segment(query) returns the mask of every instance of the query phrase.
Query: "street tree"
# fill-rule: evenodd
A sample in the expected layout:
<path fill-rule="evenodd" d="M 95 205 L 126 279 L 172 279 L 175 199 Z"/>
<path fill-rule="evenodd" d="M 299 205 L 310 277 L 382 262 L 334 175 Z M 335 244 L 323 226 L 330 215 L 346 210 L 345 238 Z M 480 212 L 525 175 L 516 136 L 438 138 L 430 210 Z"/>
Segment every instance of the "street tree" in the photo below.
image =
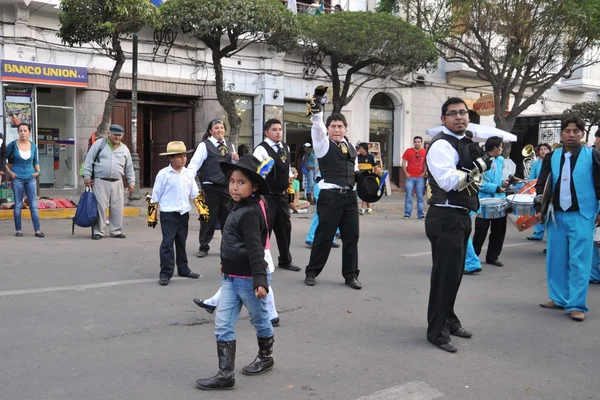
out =
<path fill-rule="evenodd" d="M 241 119 L 235 108 L 234 94 L 225 87 L 222 61 L 239 53 L 251 45 L 260 43 L 271 46 L 275 51 L 284 51 L 286 46 L 293 42 L 297 35 L 294 15 L 278 0 L 169 0 L 160 7 L 162 25 L 190 36 L 202 42 L 210 49 L 215 77 L 217 99 L 227 114 L 230 128 L 230 141 L 236 145 L 241 125 Z"/>
<path fill-rule="evenodd" d="M 564 111 L 564 116 L 576 116 L 582 119 L 586 123 L 585 141 L 588 141 L 590 131 L 592 127 L 597 126 L 600 130 L 600 101 L 589 101 L 585 102 L 574 104 L 574 105 L 568 109 Z"/>
<path fill-rule="evenodd" d="M 462 63 L 474 71 L 479 78 L 489 83 L 493 90 L 495 105 L 494 119 L 496 127 L 510 131 L 519 115 L 538 100 L 549 89 L 563 77 L 569 77 L 577 70 L 588 66 L 598 61 L 598 46 L 600 35 L 600 2 L 595 0 L 397 0 L 400 11 L 408 13 L 408 19 L 424 30 L 434 41 L 440 56 L 449 63 Z M 386 0 L 384 5 L 389 10 L 399 9 L 392 0 Z"/>
<path fill-rule="evenodd" d="M 303 56 L 308 76 L 322 70 L 331 83 L 332 91 L 333 112 L 339 112 L 349 103 L 360 88 L 374 79 L 390 77 L 401 78 L 411 72 L 421 69 L 430 69 L 436 66 L 437 54 L 433 42 L 418 28 L 403 20 L 386 13 L 360 12 L 328 13 L 317 17 L 303 14 L 298 15 L 300 26 L 300 38 L 298 50 Z"/>
<path fill-rule="evenodd" d="M 134 33 L 145 27 L 152 26 L 155 21 L 156 9 L 149 0 L 61 0 L 59 16 L 60 28 L 58 34 L 62 41 L 70 46 L 95 45 L 94 49 L 116 61 L 109 82 L 109 92 L 105 104 L 101 122 L 96 129 L 99 134 L 104 134 L 108 131 L 112 110 L 117 92 L 116 85 L 126 58 L 122 45 L 123 40 Z"/>

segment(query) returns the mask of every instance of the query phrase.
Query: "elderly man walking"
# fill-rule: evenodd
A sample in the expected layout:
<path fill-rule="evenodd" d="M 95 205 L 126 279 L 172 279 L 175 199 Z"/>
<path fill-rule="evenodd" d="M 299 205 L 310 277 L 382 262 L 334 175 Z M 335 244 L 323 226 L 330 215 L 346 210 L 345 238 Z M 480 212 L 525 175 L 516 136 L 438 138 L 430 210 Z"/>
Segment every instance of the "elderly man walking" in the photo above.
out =
<path fill-rule="evenodd" d="M 134 169 L 130 152 L 126 145 L 121 143 L 124 133 L 124 127 L 114 124 L 109 127 L 109 133 L 107 137 L 95 141 L 85 158 L 83 175 L 85 187 L 93 187 L 98 202 L 99 218 L 92 230 L 92 240 L 100 240 L 104 235 L 104 229 L 106 225 L 106 210 L 109 209 L 109 224 L 111 237 L 123 239 L 127 237 L 122 232 L 124 198 L 123 175 L 127 180 L 129 193 L 133 192 L 135 185 Z"/>

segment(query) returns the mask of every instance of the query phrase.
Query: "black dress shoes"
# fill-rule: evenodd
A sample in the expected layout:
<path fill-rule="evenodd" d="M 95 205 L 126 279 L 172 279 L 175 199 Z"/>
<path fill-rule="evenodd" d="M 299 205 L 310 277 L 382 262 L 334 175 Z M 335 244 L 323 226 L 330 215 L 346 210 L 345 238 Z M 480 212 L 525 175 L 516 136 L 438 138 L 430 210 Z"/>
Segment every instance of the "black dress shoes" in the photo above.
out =
<path fill-rule="evenodd" d="M 159 281 L 159 285 L 163 286 L 167 286 L 169 282 L 169 279 L 167 278 L 160 278 Z"/>
<path fill-rule="evenodd" d="M 461 328 L 458 329 L 450 333 L 452 335 L 463 338 L 470 338 L 472 337 L 472 333 L 461 327 Z"/>
<path fill-rule="evenodd" d="M 464 271 L 464 274 L 467 275 L 472 275 L 477 274 L 483 270 L 481 268 L 477 268 L 477 269 L 470 271 Z"/>
<path fill-rule="evenodd" d="M 198 258 L 203 258 L 207 256 L 208 255 L 208 251 L 206 250 L 199 250 L 199 251 L 197 255 Z"/>
<path fill-rule="evenodd" d="M 336 242 L 332 242 L 332 243 L 331 247 L 334 248 L 339 248 L 340 246 L 341 245 Z"/>
<path fill-rule="evenodd" d="M 205 303 L 204 303 L 203 299 L 200 299 L 194 298 L 193 301 L 196 305 L 200 307 L 205 309 L 209 314 L 213 314 L 216 308 L 217 307 L 209 305 Z"/>
<path fill-rule="evenodd" d="M 190 272 L 190 273 L 186 275 L 182 275 L 182 277 L 184 277 L 193 279 L 197 279 L 201 276 L 199 274 L 192 272 Z"/>
<path fill-rule="evenodd" d="M 283 265 L 278 265 L 278 268 L 280 268 L 288 270 L 297 272 L 298 271 L 302 271 L 300 270 L 302 269 L 291 262 L 289 264 Z"/>
<path fill-rule="evenodd" d="M 493 261 L 486 261 L 487 264 L 493 265 L 498 267 L 502 267 L 505 265 L 497 259 Z"/>
<path fill-rule="evenodd" d="M 447 352 L 453 353 L 457 352 L 457 348 L 454 346 L 452 342 L 447 342 L 449 343 L 439 344 L 435 344 L 437 347 Z"/>
<path fill-rule="evenodd" d="M 304 281 L 307 286 L 315 286 L 316 282 L 316 280 L 314 276 L 307 275 Z"/>
<path fill-rule="evenodd" d="M 361 284 L 355 276 L 354 278 L 348 279 L 346 279 L 345 284 L 349 286 L 351 288 L 359 290 L 362 289 L 362 285 Z"/>

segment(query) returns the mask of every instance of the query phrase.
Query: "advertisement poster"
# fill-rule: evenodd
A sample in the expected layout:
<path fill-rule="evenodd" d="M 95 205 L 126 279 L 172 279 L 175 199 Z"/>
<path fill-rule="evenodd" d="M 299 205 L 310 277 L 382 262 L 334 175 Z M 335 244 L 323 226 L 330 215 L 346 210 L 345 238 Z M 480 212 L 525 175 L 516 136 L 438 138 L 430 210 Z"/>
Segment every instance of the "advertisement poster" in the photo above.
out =
<path fill-rule="evenodd" d="M 4 106 L 6 141 L 8 143 L 17 139 L 18 139 L 18 133 L 17 126 L 21 123 L 27 123 L 31 126 L 33 120 L 32 109 L 31 90 L 24 88 L 15 88 L 7 87 L 4 91 Z M 32 134 L 31 140 L 35 140 Z"/>

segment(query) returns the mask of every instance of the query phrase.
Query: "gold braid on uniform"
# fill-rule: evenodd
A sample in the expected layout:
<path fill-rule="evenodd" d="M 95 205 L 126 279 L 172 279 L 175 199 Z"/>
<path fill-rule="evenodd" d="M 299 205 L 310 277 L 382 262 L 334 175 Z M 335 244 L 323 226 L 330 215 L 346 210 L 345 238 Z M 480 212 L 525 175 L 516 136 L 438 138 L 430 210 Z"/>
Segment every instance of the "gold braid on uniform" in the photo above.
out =
<path fill-rule="evenodd" d="M 198 194 L 193 200 L 195 206 L 197 210 L 199 216 L 198 220 L 207 223 L 210 219 L 209 210 L 206 204 L 206 198 L 204 190 L 199 190 Z"/>
<path fill-rule="evenodd" d="M 147 215 L 147 223 L 148 227 L 150 227 L 154 228 L 157 224 L 157 218 L 158 204 L 156 203 L 152 203 L 151 200 L 151 196 L 148 191 L 147 193 L 146 191 L 145 197 L 147 204 L 148 202 Z"/>

